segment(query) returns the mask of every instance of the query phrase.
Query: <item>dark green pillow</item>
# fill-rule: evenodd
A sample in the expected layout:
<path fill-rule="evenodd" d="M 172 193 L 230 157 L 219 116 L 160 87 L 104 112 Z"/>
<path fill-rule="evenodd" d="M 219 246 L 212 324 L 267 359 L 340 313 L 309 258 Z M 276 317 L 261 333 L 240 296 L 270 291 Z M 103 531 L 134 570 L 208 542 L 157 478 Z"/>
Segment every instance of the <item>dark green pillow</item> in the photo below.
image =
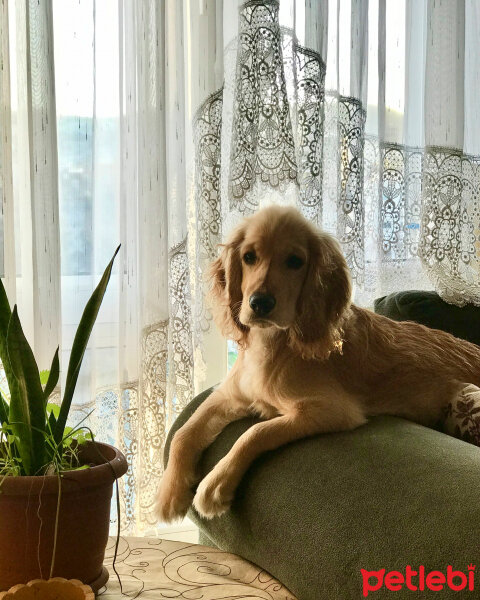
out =
<path fill-rule="evenodd" d="M 413 290 L 394 293 L 374 300 L 374 312 L 398 321 L 414 321 L 432 328 L 446 331 L 461 339 L 480 345 L 480 308 L 473 305 L 468 305 L 461 307 L 449 304 L 440 298 L 436 292 Z"/>

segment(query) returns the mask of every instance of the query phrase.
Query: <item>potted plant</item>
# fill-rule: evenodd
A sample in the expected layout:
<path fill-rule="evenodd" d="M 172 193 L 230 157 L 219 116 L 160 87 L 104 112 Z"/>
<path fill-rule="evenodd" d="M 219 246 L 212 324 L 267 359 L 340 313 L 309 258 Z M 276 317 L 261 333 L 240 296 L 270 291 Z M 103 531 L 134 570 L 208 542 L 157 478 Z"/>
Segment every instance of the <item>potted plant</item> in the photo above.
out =
<path fill-rule="evenodd" d="M 9 388 L 9 399 L 0 394 L 0 590 L 7 590 L 13 585 L 26 583 L 31 580 L 58 577 L 77 579 L 97 590 L 107 582 L 108 573 L 102 564 L 109 531 L 110 506 L 114 481 L 127 471 L 125 456 L 112 446 L 95 442 L 85 427 L 68 428 L 66 424 L 83 356 L 109 280 L 118 247 L 85 308 L 73 343 L 61 402 L 59 406 L 48 401 L 58 382 L 60 371 L 57 347 L 50 369 L 43 381 L 30 346 L 22 330 L 16 306 L 11 310 L 4 287 L 0 279 L 0 355 Z"/>

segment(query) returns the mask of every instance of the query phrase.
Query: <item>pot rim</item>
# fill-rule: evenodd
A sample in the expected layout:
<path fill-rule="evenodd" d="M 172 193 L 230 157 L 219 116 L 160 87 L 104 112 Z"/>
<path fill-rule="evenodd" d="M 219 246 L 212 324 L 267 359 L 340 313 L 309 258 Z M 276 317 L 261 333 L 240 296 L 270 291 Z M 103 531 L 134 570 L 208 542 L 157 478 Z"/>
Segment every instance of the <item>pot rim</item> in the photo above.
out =
<path fill-rule="evenodd" d="M 50 475 L 20 476 L 7 476 L 0 480 L 0 502 L 3 496 L 26 496 L 42 494 L 58 494 L 58 483 L 60 474 L 62 494 L 88 488 L 112 485 L 115 480 L 121 477 L 127 472 L 128 466 L 126 458 L 120 450 L 110 444 L 94 441 L 87 441 L 84 445 L 84 452 L 91 460 L 98 459 L 98 450 L 103 454 L 107 461 L 86 469 L 69 471 L 64 471 L 58 474 Z"/>

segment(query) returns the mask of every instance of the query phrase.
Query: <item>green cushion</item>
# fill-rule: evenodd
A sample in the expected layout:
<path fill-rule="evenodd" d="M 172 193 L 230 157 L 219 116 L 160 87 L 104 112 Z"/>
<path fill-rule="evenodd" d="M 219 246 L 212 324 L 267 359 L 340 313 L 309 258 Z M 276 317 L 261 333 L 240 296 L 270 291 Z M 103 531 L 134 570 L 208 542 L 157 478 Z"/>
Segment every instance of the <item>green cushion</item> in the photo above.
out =
<path fill-rule="evenodd" d="M 363 597 L 361 570 L 398 570 L 404 573 L 407 565 L 445 571 L 449 564 L 466 572 L 468 563 L 477 561 L 480 541 L 480 448 L 403 419 L 379 416 L 355 431 L 322 435 L 298 441 L 261 456 L 249 469 L 238 490 L 231 510 L 217 518 L 203 521 L 193 509 L 189 514 L 203 532 L 202 539 L 224 550 L 238 554 L 261 566 L 282 582 L 300 600 L 343 600 Z M 226 454 L 236 440 L 256 420 L 246 419 L 229 425 L 204 454 L 199 467 L 204 475 Z M 170 432 L 165 455 L 166 460 L 172 435 L 190 416 L 212 390 L 207 390 L 186 407 Z M 391 598 L 393 594 L 384 588 L 369 595 L 371 599 Z M 431 592 L 404 591 L 406 598 L 423 598 Z M 444 589 L 441 598 L 460 598 L 459 593 Z"/>
<path fill-rule="evenodd" d="M 480 345 L 480 307 L 469 305 L 460 307 L 446 303 L 436 292 L 420 291 L 403 291 L 379 298 L 374 301 L 374 312 L 398 321 L 411 320 L 429 327 L 446 331 L 458 337 Z"/>

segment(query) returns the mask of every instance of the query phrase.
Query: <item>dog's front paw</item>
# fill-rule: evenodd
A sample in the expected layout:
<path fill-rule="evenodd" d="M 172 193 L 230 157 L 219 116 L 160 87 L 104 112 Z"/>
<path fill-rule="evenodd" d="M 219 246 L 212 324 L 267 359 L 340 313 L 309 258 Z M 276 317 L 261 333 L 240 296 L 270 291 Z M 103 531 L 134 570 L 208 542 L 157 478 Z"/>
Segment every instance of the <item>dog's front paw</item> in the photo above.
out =
<path fill-rule="evenodd" d="M 221 515 L 229 509 L 231 505 L 235 491 L 235 487 L 226 475 L 223 469 L 216 468 L 211 472 L 202 480 L 197 489 L 193 502 L 194 506 L 200 515 L 208 519 Z"/>
<path fill-rule="evenodd" d="M 194 494 L 192 492 L 188 484 L 169 472 L 167 468 L 164 474 L 157 494 L 155 508 L 155 514 L 159 521 L 166 523 L 170 523 L 174 521 L 183 519 L 192 503 Z"/>

